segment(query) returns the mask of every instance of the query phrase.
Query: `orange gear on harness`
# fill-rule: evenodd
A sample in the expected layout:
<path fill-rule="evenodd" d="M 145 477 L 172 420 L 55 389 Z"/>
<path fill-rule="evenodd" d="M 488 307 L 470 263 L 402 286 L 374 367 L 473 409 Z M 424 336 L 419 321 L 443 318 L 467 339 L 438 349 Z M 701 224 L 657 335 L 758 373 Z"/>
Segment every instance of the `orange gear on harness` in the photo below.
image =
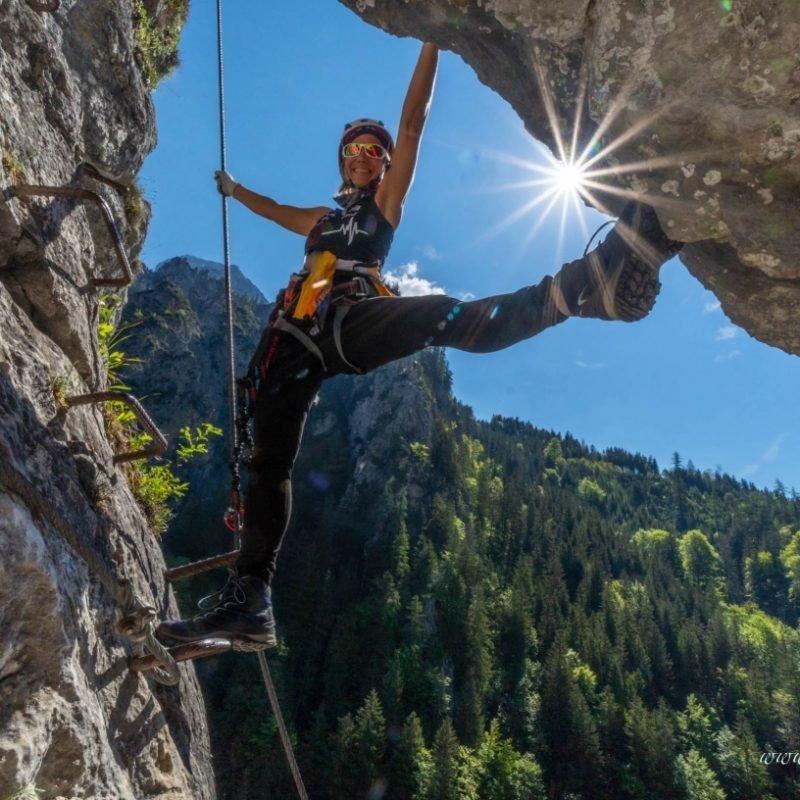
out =
<path fill-rule="evenodd" d="M 366 277 L 378 296 L 393 296 L 393 292 L 382 282 L 378 266 L 363 266 L 340 260 L 331 251 L 313 251 L 307 255 L 304 272 L 300 275 L 302 282 L 298 299 L 290 315 L 292 319 L 299 320 L 314 319 L 326 301 L 330 299 L 334 289 L 334 276 L 337 271 L 352 271 L 356 276 Z M 284 298 L 285 308 L 289 310 L 292 298 Z M 342 297 L 346 296 L 346 292 L 342 292 Z"/>

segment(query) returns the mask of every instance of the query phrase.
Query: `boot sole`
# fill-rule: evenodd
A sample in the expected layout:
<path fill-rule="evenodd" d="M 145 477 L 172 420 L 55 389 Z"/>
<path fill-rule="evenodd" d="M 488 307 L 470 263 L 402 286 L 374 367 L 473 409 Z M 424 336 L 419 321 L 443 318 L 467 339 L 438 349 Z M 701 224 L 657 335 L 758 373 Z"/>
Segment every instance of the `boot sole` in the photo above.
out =
<path fill-rule="evenodd" d="M 617 318 L 622 321 L 631 322 L 640 320 L 647 316 L 654 306 L 661 288 L 661 284 L 658 276 L 658 269 L 654 269 L 636 257 L 630 259 L 623 269 L 616 284 L 614 296 L 614 304 Z"/>
<path fill-rule="evenodd" d="M 211 632 L 200 635 L 183 637 L 164 631 L 156 631 L 156 636 L 166 647 L 189 644 L 209 640 L 224 640 L 230 643 L 232 649 L 236 651 L 251 652 L 273 648 L 277 646 L 277 638 L 274 632 L 249 636 L 236 635 L 226 632 Z"/>

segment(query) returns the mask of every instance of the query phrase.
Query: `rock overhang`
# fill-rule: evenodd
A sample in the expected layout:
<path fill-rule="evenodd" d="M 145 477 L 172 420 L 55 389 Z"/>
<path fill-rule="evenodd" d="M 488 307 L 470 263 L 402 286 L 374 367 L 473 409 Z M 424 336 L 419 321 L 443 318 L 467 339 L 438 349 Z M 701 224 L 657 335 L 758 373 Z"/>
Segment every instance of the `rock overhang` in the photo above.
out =
<path fill-rule="evenodd" d="M 593 190 L 592 205 L 615 214 L 629 195 L 640 198 L 656 207 L 662 226 L 670 237 L 686 243 L 679 259 L 718 299 L 730 319 L 760 340 L 791 353 L 800 353 L 800 326 L 792 324 L 800 310 L 800 96 L 800 6 L 790 0 L 722 0 L 699 3 L 686 0 L 348 0 L 340 0 L 368 22 L 396 35 L 431 41 L 460 55 L 475 71 L 480 80 L 502 95 L 520 116 L 529 132 L 557 154 L 557 128 L 565 141 L 571 140 L 576 119 L 580 119 L 579 150 L 593 142 L 603 156 L 594 166 L 602 169 L 606 191 Z"/>

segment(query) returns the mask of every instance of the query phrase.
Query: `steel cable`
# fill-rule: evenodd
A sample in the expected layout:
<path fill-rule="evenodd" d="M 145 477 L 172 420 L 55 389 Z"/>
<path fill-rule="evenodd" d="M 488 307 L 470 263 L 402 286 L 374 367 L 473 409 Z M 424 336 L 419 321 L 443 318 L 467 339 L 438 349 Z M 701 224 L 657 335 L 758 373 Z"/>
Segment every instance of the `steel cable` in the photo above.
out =
<path fill-rule="evenodd" d="M 227 198 L 223 193 L 222 203 L 224 263 L 228 356 L 228 389 L 230 444 L 230 463 L 232 472 L 235 477 L 238 467 L 238 433 L 236 423 L 236 393 L 235 360 L 233 330 L 233 300 L 230 258 L 228 210 Z M 296 760 L 264 654 L 260 651 L 257 655 L 266 690 L 277 724 L 284 751 L 301 800 L 309 800 Z M 220 143 L 220 158 L 222 171 L 227 171 L 226 152 L 222 20 L 222 0 L 217 0 L 218 80 Z M 237 550 L 240 546 L 239 537 L 237 533 Z M 238 508 L 234 511 L 238 514 Z"/>

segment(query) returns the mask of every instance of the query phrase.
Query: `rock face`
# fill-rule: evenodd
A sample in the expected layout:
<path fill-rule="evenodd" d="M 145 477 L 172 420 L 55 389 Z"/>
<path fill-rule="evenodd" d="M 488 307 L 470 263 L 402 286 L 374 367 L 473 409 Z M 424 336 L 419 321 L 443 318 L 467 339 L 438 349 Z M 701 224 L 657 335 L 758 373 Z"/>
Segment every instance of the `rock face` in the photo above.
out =
<path fill-rule="evenodd" d="M 791 0 L 729 0 L 699 4 L 690 0 L 347 0 L 341 0 L 369 22 L 398 35 L 410 35 L 459 53 L 485 83 L 511 102 L 531 133 L 558 154 L 557 131 L 568 149 L 578 119 L 578 155 L 589 144 L 600 157 L 592 166 L 605 189 L 591 188 L 591 204 L 617 213 L 626 196 L 638 196 L 656 207 L 662 226 L 670 237 L 687 243 L 679 258 L 720 300 L 729 317 L 757 338 L 794 354 L 800 351 L 800 202 L 800 6 Z"/>
<path fill-rule="evenodd" d="M 117 181 L 129 182 L 156 141 L 152 105 L 133 52 L 134 31 L 130 5 L 86 0 L 63 0 L 55 13 L 37 13 L 26 0 L 0 0 L 0 143 L 2 150 L 0 225 L 0 600 L 2 706 L 0 710 L 0 797 L 10 796 L 25 787 L 45 798 L 194 799 L 215 797 L 202 701 L 192 669 L 183 669 L 181 683 L 168 689 L 129 671 L 126 660 L 132 646 L 116 632 L 119 581 L 126 580 L 138 599 L 170 614 L 176 610 L 162 578 L 164 560 L 121 470 L 114 464 L 100 409 L 92 405 L 60 410 L 55 396 L 76 395 L 101 387 L 106 379 L 96 340 L 100 291 L 89 283 L 92 277 L 120 273 L 105 224 L 95 209 L 62 197 L 22 200 L 6 192 L 15 184 L 76 185 L 102 193 L 113 212 L 131 254 L 139 249 L 148 213 L 135 194 L 92 178 L 81 164 L 89 163 Z"/>

